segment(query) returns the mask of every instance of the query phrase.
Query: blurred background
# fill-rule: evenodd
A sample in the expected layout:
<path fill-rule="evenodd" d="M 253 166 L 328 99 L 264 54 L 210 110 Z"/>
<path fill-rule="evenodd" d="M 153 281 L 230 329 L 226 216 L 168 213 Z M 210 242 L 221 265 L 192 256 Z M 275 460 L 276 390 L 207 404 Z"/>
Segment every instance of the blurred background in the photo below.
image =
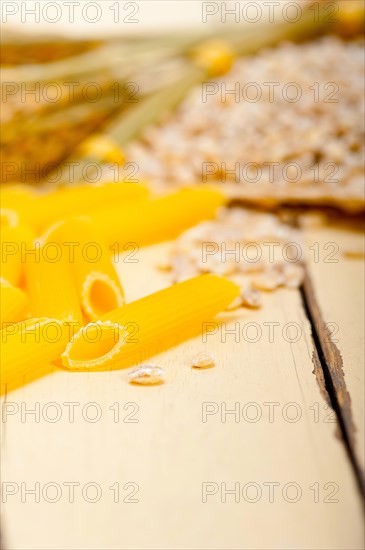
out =
<path fill-rule="evenodd" d="M 50 2 L 10 1 L 2 3 L 2 134 L 1 149 L 3 166 L 2 182 L 69 184 L 69 173 L 55 177 L 54 170 L 71 157 L 87 157 L 99 162 L 101 152 L 109 148 L 109 159 L 120 160 L 120 155 L 113 156 L 112 149 L 121 151 L 144 133 L 147 128 L 166 119 L 195 87 L 208 80 L 214 82 L 232 69 L 236 59 L 289 40 L 301 41 L 327 34 L 340 35 L 348 39 L 361 36 L 363 20 L 363 3 L 357 0 L 329 3 L 306 0 L 299 2 L 203 2 L 199 0 L 177 1 L 103 2 Z M 88 143 L 87 137 L 100 130 L 104 136 Z M 258 73 L 242 75 L 256 79 L 266 75 Z M 323 49 L 327 56 L 331 45 Z M 312 75 L 323 79 L 325 74 Z M 74 178 L 82 179 L 79 172 Z"/>

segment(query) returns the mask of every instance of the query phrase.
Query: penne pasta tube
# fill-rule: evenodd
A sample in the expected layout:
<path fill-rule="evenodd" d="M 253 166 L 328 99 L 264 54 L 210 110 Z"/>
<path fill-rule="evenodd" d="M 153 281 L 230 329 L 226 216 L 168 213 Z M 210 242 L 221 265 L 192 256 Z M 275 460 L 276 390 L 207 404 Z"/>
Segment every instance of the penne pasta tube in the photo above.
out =
<path fill-rule="evenodd" d="M 6 208 L 1 208 L 0 211 L 0 215 L 1 229 L 5 228 L 6 227 L 15 227 L 20 224 L 19 223 L 19 216 L 17 212 L 15 210 Z"/>
<path fill-rule="evenodd" d="M 139 183 L 107 183 L 91 185 L 79 185 L 72 187 L 66 187 L 44 196 L 40 199 L 40 229 L 44 230 L 51 224 L 69 217 L 81 215 L 87 215 L 91 211 L 112 205 L 121 206 L 126 202 L 139 199 L 147 198 L 149 193 L 147 188 Z"/>
<path fill-rule="evenodd" d="M 75 279 L 78 296 L 83 310 L 88 319 L 93 320 L 98 319 L 106 313 L 123 305 L 124 301 L 124 293 L 112 260 L 111 252 L 104 244 L 88 218 L 73 218 L 50 227 L 47 233 L 47 241 L 58 243 L 63 247 L 68 246 L 70 250 L 70 263 Z"/>
<path fill-rule="evenodd" d="M 11 322 L 16 323 L 27 318 L 29 305 L 27 295 L 20 289 L 15 287 L 4 279 L 0 279 L 0 317 L 1 325 L 6 322 Z"/>
<path fill-rule="evenodd" d="M 129 201 L 146 198 L 149 193 L 146 186 L 136 183 L 126 182 L 124 183 L 109 183 L 76 185 L 72 187 L 66 187 L 44 194 L 28 193 L 23 189 L 16 188 L 12 191 L 3 191 L 3 207 L 17 211 L 21 220 L 24 220 L 40 233 L 54 223 L 73 216 L 89 214 L 90 211 L 113 205 L 120 205 Z"/>
<path fill-rule="evenodd" d="M 4 185 L 0 187 L 0 198 L 1 208 L 16 209 L 20 208 L 24 210 L 37 195 L 33 188 L 28 185 L 20 185 Z"/>
<path fill-rule="evenodd" d="M 0 370 L 1 378 L 1 393 L 7 390 L 7 387 L 21 383 L 25 376 L 32 376 L 32 371 L 38 371 L 46 366 L 51 362 L 57 359 L 65 348 L 67 343 L 72 338 L 72 326 L 55 319 L 43 318 L 39 318 L 17 323 L 11 323 L 0 332 L 1 344 L 1 354 L 2 358 Z"/>
<path fill-rule="evenodd" d="M 1 249 L 0 252 L 0 276 L 15 286 L 21 285 L 27 253 L 32 247 L 32 242 L 34 238 L 34 234 L 31 228 L 27 226 L 19 225 L 14 227 L 10 226 L 2 227 L 1 231 L 0 240 Z"/>
<path fill-rule="evenodd" d="M 98 321 L 87 325 L 77 332 L 62 355 L 63 365 L 70 369 L 94 369 L 121 368 L 143 360 L 150 356 L 165 350 L 178 343 L 202 332 L 204 322 L 208 322 L 229 305 L 239 294 L 239 287 L 227 279 L 214 275 L 202 275 L 167 288 L 111 312 Z"/>
<path fill-rule="evenodd" d="M 225 198 L 219 191 L 201 187 L 194 187 L 181 190 L 173 194 L 164 197 L 135 202 L 119 207 L 114 207 L 102 210 L 89 215 L 100 234 L 108 245 L 132 243 L 138 246 L 143 246 L 175 238 L 183 231 L 206 219 L 214 218 L 219 207 L 224 204 Z"/>
<path fill-rule="evenodd" d="M 33 221 L 33 216 L 32 212 L 35 199 L 38 195 L 30 185 L 19 185 L 0 186 L 0 199 L 1 209 L 15 212 L 18 218 L 18 222 L 16 225 L 27 223 Z"/>
<path fill-rule="evenodd" d="M 48 317 L 57 319 L 61 321 L 71 321 L 83 324 L 83 318 L 79 299 L 68 255 L 69 251 L 65 249 L 56 242 L 47 241 L 35 242 L 33 253 L 29 255 L 25 264 L 26 284 L 26 288 L 29 296 L 31 315 L 34 317 Z"/>

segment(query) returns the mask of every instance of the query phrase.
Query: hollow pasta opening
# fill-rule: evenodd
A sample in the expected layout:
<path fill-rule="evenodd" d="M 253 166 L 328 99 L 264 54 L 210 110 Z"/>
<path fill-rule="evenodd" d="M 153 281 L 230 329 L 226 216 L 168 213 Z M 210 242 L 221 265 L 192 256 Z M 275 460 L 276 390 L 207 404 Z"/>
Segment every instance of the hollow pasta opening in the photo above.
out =
<path fill-rule="evenodd" d="M 84 285 L 83 300 L 83 304 L 86 314 L 92 319 L 97 319 L 109 312 L 121 306 L 124 302 L 122 293 L 115 282 L 107 275 L 99 273 L 91 274 L 87 278 Z"/>
<path fill-rule="evenodd" d="M 116 323 L 98 321 L 88 324 L 76 333 L 73 339 L 67 346 L 65 351 L 62 355 L 62 361 L 63 365 L 69 368 L 80 368 L 85 369 L 104 366 L 118 353 L 128 337 L 128 332 L 121 326 Z"/>
<path fill-rule="evenodd" d="M 91 285 L 89 292 L 89 298 L 91 306 L 94 311 L 98 313 L 102 313 L 110 311 L 118 307 L 119 302 L 114 289 L 110 285 L 104 281 L 97 278 Z"/>

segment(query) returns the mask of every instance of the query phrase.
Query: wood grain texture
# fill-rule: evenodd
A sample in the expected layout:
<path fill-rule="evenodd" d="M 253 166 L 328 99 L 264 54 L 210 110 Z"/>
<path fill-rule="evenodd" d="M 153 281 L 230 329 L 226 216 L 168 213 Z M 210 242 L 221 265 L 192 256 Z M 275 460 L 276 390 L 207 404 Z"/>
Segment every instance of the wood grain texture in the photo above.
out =
<path fill-rule="evenodd" d="M 36 402 L 40 403 L 40 420 L 37 424 L 30 415 L 22 423 L 20 412 L 8 417 L 3 429 L 2 479 L 19 484 L 19 492 L 2 505 L 5 546 L 8 550 L 156 549 L 359 549 L 363 547 L 362 509 L 353 473 L 342 443 L 336 436 L 335 418 L 322 395 L 313 372 L 313 343 L 299 292 L 295 290 L 282 290 L 264 296 L 264 308 L 258 311 L 244 310 L 222 315 L 215 333 L 189 341 L 154 358 L 166 371 L 166 384 L 156 387 L 135 387 L 126 383 L 127 371 L 96 373 L 56 372 L 8 395 L 7 402 L 34 408 Z M 166 253 L 168 244 L 140 250 L 137 264 L 119 262 L 118 267 L 128 299 L 135 299 L 168 285 L 168 276 L 153 267 Z M 56 482 L 62 488 L 62 496 L 56 504 L 47 502 L 41 492 L 39 504 L 31 494 L 21 503 L 21 481 L 31 488 L 38 481 L 42 490 L 48 482 Z M 217 367 L 203 371 L 192 370 L 188 363 L 193 351 L 205 349 L 216 354 Z M 138 484 L 137 503 L 114 502 L 111 486 L 120 482 L 122 501 L 131 491 L 131 486 L 123 489 L 127 482 Z M 103 493 L 97 503 L 85 502 L 80 491 L 89 482 L 96 482 Z M 51 402 L 57 403 L 63 414 L 55 424 L 45 420 L 56 412 L 44 406 Z M 74 503 L 70 503 L 64 482 L 76 482 Z M 70 423 L 65 403 L 81 403 L 75 409 L 75 421 Z M 241 491 L 238 495 L 228 494 L 224 503 L 221 483 Z M 205 481 L 218 493 L 202 499 L 202 485 Z M 207 402 L 214 413 L 202 421 L 202 404 Z M 101 419 L 93 423 L 83 419 L 82 410 L 91 417 L 101 410 Z M 223 409 L 234 410 L 238 403 L 238 414 L 222 414 Z M 119 422 L 115 422 L 116 403 L 120 403 Z M 269 497 L 269 483 L 273 483 L 274 494 Z M 274 329 L 274 336 L 270 335 L 268 322 Z M 91 486 L 89 496 L 95 496 Z"/>

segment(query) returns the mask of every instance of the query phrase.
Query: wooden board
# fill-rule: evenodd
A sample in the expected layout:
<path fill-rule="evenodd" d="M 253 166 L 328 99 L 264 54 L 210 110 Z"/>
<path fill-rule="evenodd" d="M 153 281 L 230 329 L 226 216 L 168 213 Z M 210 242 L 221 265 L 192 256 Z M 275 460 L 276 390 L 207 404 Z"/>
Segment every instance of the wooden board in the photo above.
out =
<path fill-rule="evenodd" d="M 243 310 L 222 316 L 214 334 L 194 339 L 154 358 L 166 371 L 166 384 L 156 387 L 134 387 L 128 384 L 126 371 L 103 373 L 53 373 L 7 395 L 7 407 L 15 413 L 2 422 L 2 482 L 17 484 L 5 487 L 14 491 L 2 505 L 4 547 L 9 550 L 154 549 L 358 549 L 363 548 L 362 506 L 354 473 L 338 431 L 335 416 L 320 391 L 313 369 L 314 347 L 300 292 L 295 290 L 281 290 L 265 296 L 264 308 L 258 311 Z M 167 286 L 169 277 L 153 267 L 166 254 L 167 244 L 139 251 L 137 263 L 118 263 L 129 300 Z M 199 372 L 188 366 L 193 351 L 205 349 L 216 354 L 217 367 Z M 38 402 L 40 410 L 39 423 L 30 414 L 22 419 L 21 409 L 35 407 Z M 24 489 L 30 489 L 39 482 L 39 503 Z M 69 482 L 77 483 L 73 502 L 69 502 Z M 74 423 L 69 418 L 70 404 L 76 402 Z M 268 323 L 278 323 L 271 339 Z M 61 411 L 61 418 L 53 423 L 48 419 Z M 224 408 L 237 410 L 237 414 L 224 414 Z M 237 489 L 237 494 L 225 494 L 224 489 Z M 120 490 L 119 502 L 114 502 L 117 486 Z M 90 422 L 96 414 L 102 415 L 98 421 Z M 203 419 L 203 410 L 210 414 Z"/>

